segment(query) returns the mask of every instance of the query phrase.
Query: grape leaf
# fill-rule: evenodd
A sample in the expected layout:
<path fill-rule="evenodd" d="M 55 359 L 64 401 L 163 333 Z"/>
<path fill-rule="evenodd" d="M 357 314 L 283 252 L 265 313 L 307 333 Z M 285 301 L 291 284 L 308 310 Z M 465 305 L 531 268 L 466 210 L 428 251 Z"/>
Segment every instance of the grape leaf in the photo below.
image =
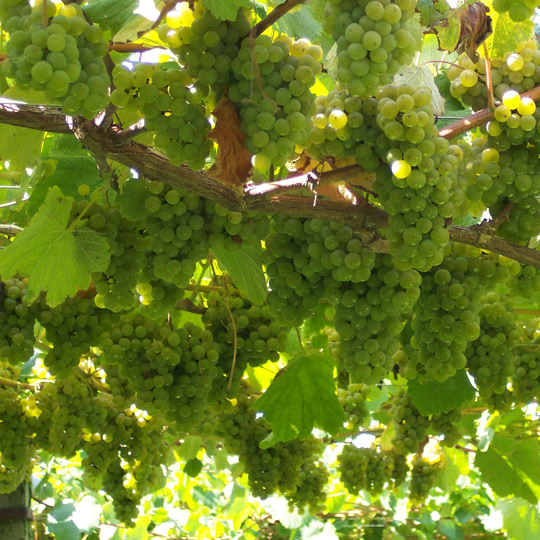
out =
<path fill-rule="evenodd" d="M 496 509 L 502 513 L 504 529 L 508 532 L 510 538 L 514 540 L 528 540 L 540 537 L 540 516 L 537 508 L 524 500 L 519 499 L 501 500 L 497 501 Z"/>
<path fill-rule="evenodd" d="M 422 384 L 415 380 L 408 382 L 408 392 L 414 404 L 422 415 L 439 414 L 443 412 L 447 412 L 458 407 L 463 404 L 466 400 L 474 398 L 475 391 L 466 374 L 465 370 L 460 370 L 452 377 L 441 383 L 434 381 Z"/>
<path fill-rule="evenodd" d="M 203 4 L 217 19 L 234 21 L 236 18 L 238 9 L 242 7 L 245 8 L 251 8 L 251 4 L 249 0 L 203 0 Z"/>
<path fill-rule="evenodd" d="M 212 253 L 216 258 L 221 269 L 227 272 L 239 290 L 243 292 L 253 303 L 259 304 L 265 301 L 267 291 L 266 282 L 262 268 L 262 250 L 261 246 L 248 245 L 244 242 L 238 249 L 232 250 L 217 245 L 212 247 Z"/>
<path fill-rule="evenodd" d="M 73 200 L 64 196 L 58 187 L 54 186 L 50 190 L 42 206 L 32 219 L 29 225 L 0 255 L 0 275 L 4 280 L 18 274 L 28 277 L 28 299 L 32 301 L 42 292 L 46 292 L 48 304 L 53 307 L 63 302 L 66 297 L 75 295 L 78 289 L 86 289 L 90 286 L 92 272 L 104 271 L 107 267 L 110 259 L 110 250 L 106 239 L 90 229 L 79 224 L 75 228 L 67 227 Z"/>
<path fill-rule="evenodd" d="M 37 182 L 36 186 L 31 190 L 31 194 L 27 204 L 27 213 L 30 217 L 37 211 L 45 199 L 50 187 L 54 185 L 58 186 L 64 195 L 71 197 L 77 202 L 86 198 L 78 194 L 78 187 L 82 184 L 86 184 L 93 190 L 104 184 L 104 179 L 100 176 L 95 160 L 73 135 L 57 135 L 53 137 L 51 148 L 46 152 L 42 152 L 42 159 L 49 159 L 54 160 L 55 166 L 53 171 Z"/>
<path fill-rule="evenodd" d="M 1 161 L 10 161 L 10 170 L 24 171 L 27 167 L 33 167 L 38 162 L 45 133 L 41 131 L 3 124 L 0 127 L 0 157 Z"/>
<path fill-rule="evenodd" d="M 432 67 L 428 65 L 418 67 L 410 66 L 403 67 L 401 71 L 394 76 L 394 84 L 399 85 L 409 85 L 413 87 L 426 86 L 432 91 L 432 102 L 431 104 L 434 114 L 443 116 L 445 108 L 445 101 L 436 85 L 434 80 L 435 74 Z"/>
<path fill-rule="evenodd" d="M 475 459 L 475 466 L 479 469 L 483 479 L 493 490 L 498 496 L 503 497 L 515 496 L 520 497 L 534 504 L 538 503 L 538 499 L 528 482 L 524 479 L 513 463 L 509 460 L 503 451 L 498 446 L 495 438 L 486 452 L 477 452 Z"/>
<path fill-rule="evenodd" d="M 490 58 L 504 58 L 507 54 L 516 50 L 519 44 L 532 38 L 534 27 L 533 21 L 529 19 L 522 22 L 516 22 L 511 19 L 508 12 L 502 13 L 495 12 L 490 15 L 492 22 L 493 33 L 487 38 L 486 43 Z M 483 49 L 478 52 L 483 56 Z"/>
<path fill-rule="evenodd" d="M 145 207 L 145 202 L 149 195 L 145 182 L 139 179 L 135 180 L 131 179 L 126 182 L 121 194 L 116 196 L 115 202 L 122 216 L 133 221 L 144 220 L 148 214 L 148 212 Z"/>
<path fill-rule="evenodd" d="M 271 435 L 261 443 L 261 447 L 268 447 L 281 441 L 287 441 L 298 437 L 304 438 L 310 435 L 313 428 L 317 427 L 331 434 L 335 434 L 342 428 L 345 418 L 341 407 L 336 395 L 336 388 L 333 376 L 334 362 L 329 356 L 321 354 L 301 354 L 290 362 L 283 373 L 275 379 L 267 390 L 256 402 L 253 407 L 257 410 L 262 412 L 271 425 L 273 430 Z"/>
<path fill-rule="evenodd" d="M 304 37 L 312 41 L 316 41 L 320 38 L 322 31 L 322 26 L 314 17 L 314 13 L 307 6 L 300 8 L 300 11 L 293 13 L 288 13 L 276 22 L 276 27 L 279 32 L 286 33 L 288 36 L 296 38 Z"/>
<path fill-rule="evenodd" d="M 126 41 L 136 39 L 138 31 L 150 28 L 152 22 L 136 12 L 139 5 L 139 0 L 125 0 L 121 2 L 117 0 L 97 0 L 91 4 L 84 6 L 84 10 L 91 20 L 99 25 L 104 29 L 110 29 L 113 37 L 117 41 Z"/>

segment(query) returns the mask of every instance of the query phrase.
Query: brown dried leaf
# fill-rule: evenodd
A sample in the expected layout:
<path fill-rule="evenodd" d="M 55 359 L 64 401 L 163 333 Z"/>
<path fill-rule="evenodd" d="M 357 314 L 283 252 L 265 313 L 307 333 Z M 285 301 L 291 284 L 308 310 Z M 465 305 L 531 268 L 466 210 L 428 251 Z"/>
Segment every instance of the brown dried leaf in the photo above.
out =
<path fill-rule="evenodd" d="M 240 127 L 240 118 L 234 103 L 224 96 L 217 104 L 212 114 L 217 120 L 214 128 L 208 137 L 218 143 L 218 151 L 215 164 L 208 170 L 209 174 L 228 185 L 241 186 L 247 183 L 251 168 L 251 153 L 244 147 L 245 136 Z"/>
<path fill-rule="evenodd" d="M 480 2 L 476 2 L 468 6 L 460 9 L 459 13 L 461 24 L 460 34 L 456 50 L 459 53 L 466 52 L 471 59 L 478 60 L 477 49 L 492 32 L 492 21 L 488 14 L 489 8 L 484 4 Z"/>

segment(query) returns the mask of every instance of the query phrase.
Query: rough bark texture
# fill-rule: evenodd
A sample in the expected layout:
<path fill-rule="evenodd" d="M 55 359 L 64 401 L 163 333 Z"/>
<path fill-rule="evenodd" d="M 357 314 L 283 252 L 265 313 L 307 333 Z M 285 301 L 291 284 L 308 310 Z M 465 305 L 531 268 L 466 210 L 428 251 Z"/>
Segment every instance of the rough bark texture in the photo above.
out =
<path fill-rule="evenodd" d="M 364 202 L 355 205 L 347 203 L 324 200 L 316 197 L 316 186 L 338 182 L 350 182 L 369 191 L 374 177 L 355 165 L 322 173 L 318 178 L 312 174 L 259 185 L 252 184 L 242 187 L 226 186 L 203 172 L 190 170 L 186 165 L 178 166 L 172 165 L 164 154 L 150 147 L 138 143 L 130 139 L 128 130 L 122 130 L 116 126 L 101 128 L 92 121 L 64 116 L 58 107 L 22 104 L 0 103 L 0 123 L 63 134 L 73 133 L 83 145 L 101 159 L 105 157 L 134 169 L 147 178 L 190 190 L 215 201 L 230 209 L 241 211 L 249 210 L 339 221 L 348 224 L 360 233 L 364 242 L 377 251 L 386 251 L 385 242 L 380 239 L 377 230 L 386 227 L 388 216 L 381 208 Z M 524 263 L 540 267 L 540 252 L 496 237 L 491 230 L 480 226 L 465 227 L 449 225 L 448 230 L 453 241 L 476 246 Z M 465 123 L 461 120 L 454 130 L 445 127 L 444 136 L 450 138 L 460 133 Z M 467 125 L 469 130 L 478 125 L 476 115 Z M 540 88 L 534 88 L 537 93 L 540 98 Z M 140 132 L 139 125 L 132 132 Z M 288 194 L 293 190 L 300 194 Z"/>

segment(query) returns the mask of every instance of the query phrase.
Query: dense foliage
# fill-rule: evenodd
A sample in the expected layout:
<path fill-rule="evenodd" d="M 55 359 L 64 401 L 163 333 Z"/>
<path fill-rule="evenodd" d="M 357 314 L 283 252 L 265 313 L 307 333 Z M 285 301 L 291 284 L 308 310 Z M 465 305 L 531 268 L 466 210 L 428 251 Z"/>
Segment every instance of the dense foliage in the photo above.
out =
<path fill-rule="evenodd" d="M 9 493 L 23 482 L 32 482 L 36 537 L 45 540 L 118 540 L 160 538 L 316 539 L 497 538 L 531 539 L 540 536 L 540 449 L 537 407 L 540 389 L 540 253 L 536 250 L 540 229 L 540 51 L 532 26 L 537 0 L 447 3 L 443 0 L 196 0 L 147 2 L 103 0 L 0 0 L 0 146 L 1 166 L 0 339 L 0 493 Z"/>

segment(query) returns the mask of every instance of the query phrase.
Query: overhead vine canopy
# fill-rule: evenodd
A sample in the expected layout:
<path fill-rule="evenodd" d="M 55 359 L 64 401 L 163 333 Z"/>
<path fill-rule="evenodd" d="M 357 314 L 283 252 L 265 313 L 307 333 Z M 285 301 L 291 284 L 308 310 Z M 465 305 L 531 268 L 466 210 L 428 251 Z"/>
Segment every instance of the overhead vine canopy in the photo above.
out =
<path fill-rule="evenodd" d="M 125 0 L 0 0 L 0 211 L 0 493 L 10 493 L 31 480 L 37 516 L 32 537 L 48 540 L 204 539 L 208 538 L 273 539 L 539 538 L 540 452 L 537 405 L 540 389 L 540 253 L 537 249 L 540 227 L 540 48 L 533 31 L 537 0 L 472 2 L 437 0 Z"/>

